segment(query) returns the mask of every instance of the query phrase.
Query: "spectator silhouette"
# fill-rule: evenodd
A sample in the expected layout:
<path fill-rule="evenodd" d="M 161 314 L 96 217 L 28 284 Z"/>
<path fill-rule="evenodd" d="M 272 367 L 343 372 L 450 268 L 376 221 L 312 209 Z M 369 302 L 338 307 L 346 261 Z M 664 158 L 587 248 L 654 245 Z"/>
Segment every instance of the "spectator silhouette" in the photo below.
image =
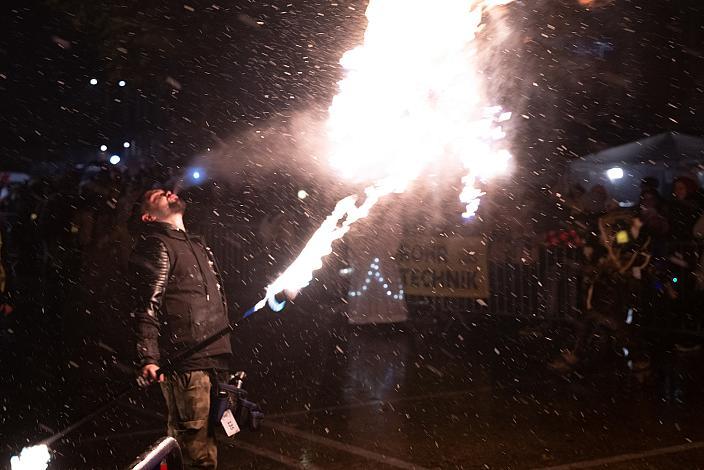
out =
<path fill-rule="evenodd" d="M 699 189 L 697 184 L 693 179 L 686 177 L 679 177 L 674 180 L 673 189 L 673 193 L 674 199 L 670 206 L 669 215 L 670 237 L 677 241 L 686 241 L 691 240 L 694 226 L 701 212 L 701 205 L 698 196 Z"/>

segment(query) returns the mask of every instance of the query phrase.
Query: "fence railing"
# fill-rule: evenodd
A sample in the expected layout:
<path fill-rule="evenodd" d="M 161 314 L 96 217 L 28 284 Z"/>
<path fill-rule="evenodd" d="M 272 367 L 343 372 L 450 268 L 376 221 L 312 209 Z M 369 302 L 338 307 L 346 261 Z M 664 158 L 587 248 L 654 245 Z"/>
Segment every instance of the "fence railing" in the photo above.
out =
<path fill-rule="evenodd" d="M 489 296 L 485 299 L 407 296 L 407 304 L 413 316 L 456 314 L 466 315 L 479 314 L 530 319 L 563 320 L 579 316 L 585 307 L 586 288 L 584 284 L 583 273 L 584 262 L 581 249 L 566 247 L 543 247 L 533 250 L 533 255 L 522 259 L 493 258 L 490 251 L 488 259 Z M 257 262 L 266 262 L 266 253 L 253 254 L 256 235 L 250 230 L 225 232 L 225 228 L 212 226 L 202 231 L 215 253 L 221 267 L 225 271 L 228 285 L 239 286 L 256 284 L 259 276 Z M 661 293 L 654 293 L 647 302 L 639 306 L 643 324 L 652 329 L 704 336 L 704 323 L 698 311 L 704 311 L 704 291 L 695 291 L 690 282 L 685 298 L 671 299 Z M 699 258 L 704 251 L 704 243 L 670 243 L 665 249 L 667 253 L 682 253 L 689 263 L 684 277 L 691 277 Z M 648 296 L 648 290 L 655 287 L 643 284 L 644 296 Z"/>
<path fill-rule="evenodd" d="M 514 262 L 508 261 L 489 261 L 488 266 L 489 288 L 489 297 L 484 299 L 408 296 L 409 307 L 415 316 L 445 312 L 486 314 L 541 319 L 557 319 L 580 312 L 583 299 L 580 254 L 578 250 L 565 248 L 539 250 L 536 260 Z"/>

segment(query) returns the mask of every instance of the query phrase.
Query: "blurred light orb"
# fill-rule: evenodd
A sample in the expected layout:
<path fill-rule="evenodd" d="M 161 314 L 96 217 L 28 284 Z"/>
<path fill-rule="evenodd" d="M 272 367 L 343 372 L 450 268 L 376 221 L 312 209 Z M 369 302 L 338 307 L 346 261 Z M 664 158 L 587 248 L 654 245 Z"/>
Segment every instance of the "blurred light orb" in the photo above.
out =
<path fill-rule="evenodd" d="M 123 147 L 124 148 L 130 148 L 130 143 L 127 141 L 126 141 L 122 143 Z"/>
<path fill-rule="evenodd" d="M 297 197 L 302 200 L 308 197 L 308 193 L 304 190 L 299 190 L 297 193 Z"/>
<path fill-rule="evenodd" d="M 120 80 L 118 83 L 118 86 L 122 87 L 126 86 L 126 82 L 124 80 Z"/>
<path fill-rule="evenodd" d="M 110 157 L 109 162 L 114 165 L 117 165 L 121 160 L 120 156 L 119 156 L 115 154 Z"/>
<path fill-rule="evenodd" d="M 104 144 L 100 146 L 100 151 L 104 152 L 106 151 L 108 147 Z"/>
<path fill-rule="evenodd" d="M 201 178 L 201 174 L 200 171 L 196 170 L 195 169 L 192 173 L 192 175 L 193 179 L 198 180 Z"/>
<path fill-rule="evenodd" d="M 614 167 L 606 171 L 606 174 L 608 178 L 612 181 L 614 181 L 623 178 L 624 174 L 623 169 L 618 167 Z"/>
<path fill-rule="evenodd" d="M 94 86 L 98 84 L 98 80 L 94 78 L 93 78 L 91 79 L 90 79 L 89 83 Z"/>

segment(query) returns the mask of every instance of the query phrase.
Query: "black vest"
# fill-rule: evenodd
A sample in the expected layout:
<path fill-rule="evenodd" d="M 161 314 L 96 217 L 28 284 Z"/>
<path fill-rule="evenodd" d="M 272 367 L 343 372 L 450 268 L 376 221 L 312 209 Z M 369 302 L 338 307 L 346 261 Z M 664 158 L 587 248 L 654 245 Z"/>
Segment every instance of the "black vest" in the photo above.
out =
<path fill-rule="evenodd" d="M 229 319 L 223 284 L 212 253 L 199 237 L 191 236 L 183 231 L 160 225 L 158 229 L 144 234 L 145 238 L 154 237 L 161 241 L 167 249 L 170 267 L 168 279 L 162 300 L 160 316 L 161 325 L 160 348 L 170 356 L 203 340 L 227 326 Z M 205 368 L 217 366 L 207 358 L 231 354 L 231 345 L 228 335 L 192 356 L 182 364 L 177 365 L 177 369 L 184 370 Z"/>

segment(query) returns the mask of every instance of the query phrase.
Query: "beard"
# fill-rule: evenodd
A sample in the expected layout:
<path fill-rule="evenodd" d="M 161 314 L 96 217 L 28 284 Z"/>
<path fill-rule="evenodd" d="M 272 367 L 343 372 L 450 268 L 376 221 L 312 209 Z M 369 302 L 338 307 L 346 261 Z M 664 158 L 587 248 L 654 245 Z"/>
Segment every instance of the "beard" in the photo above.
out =
<path fill-rule="evenodd" d="M 186 202 L 179 198 L 175 201 L 171 202 L 169 202 L 169 208 L 172 213 L 178 213 L 182 214 L 184 213 L 186 208 Z"/>

